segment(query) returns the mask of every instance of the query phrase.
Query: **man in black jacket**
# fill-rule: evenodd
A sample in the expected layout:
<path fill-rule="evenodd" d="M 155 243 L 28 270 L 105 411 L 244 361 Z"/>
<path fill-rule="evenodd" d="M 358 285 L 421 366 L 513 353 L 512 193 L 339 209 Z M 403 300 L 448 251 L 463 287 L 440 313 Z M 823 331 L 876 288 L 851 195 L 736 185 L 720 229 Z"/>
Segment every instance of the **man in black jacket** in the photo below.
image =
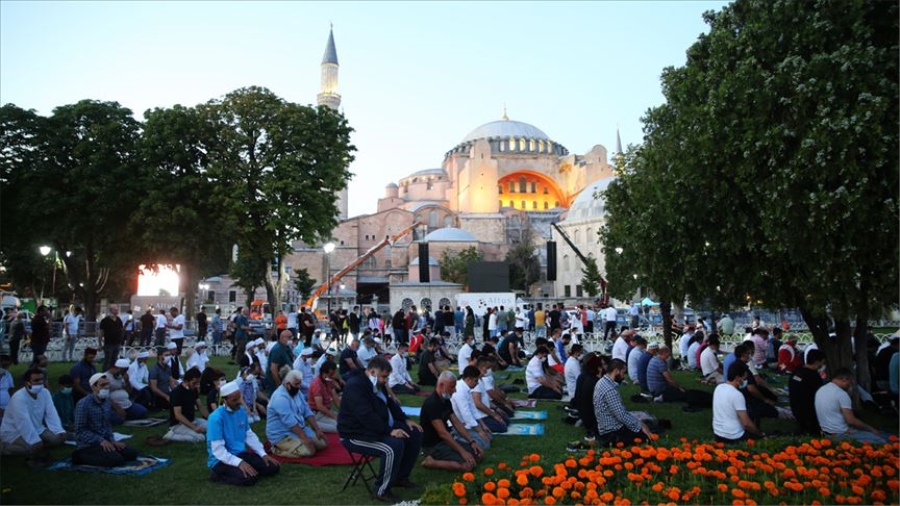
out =
<path fill-rule="evenodd" d="M 422 440 L 422 427 L 406 418 L 398 404 L 385 393 L 385 385 L 392 368 L 388 360 L 377 355 L 370 360 L 364 374 L 351 375 L 344 390 L 338 415 L 338 431 L 343 445 L 352 452 L 380 458 L 380 469 L 375 484 L 374 499 L 392 504 L 399 501 L 391 491 L 391 487 L 418 488 L 409 478 L 420 451 Z"/>

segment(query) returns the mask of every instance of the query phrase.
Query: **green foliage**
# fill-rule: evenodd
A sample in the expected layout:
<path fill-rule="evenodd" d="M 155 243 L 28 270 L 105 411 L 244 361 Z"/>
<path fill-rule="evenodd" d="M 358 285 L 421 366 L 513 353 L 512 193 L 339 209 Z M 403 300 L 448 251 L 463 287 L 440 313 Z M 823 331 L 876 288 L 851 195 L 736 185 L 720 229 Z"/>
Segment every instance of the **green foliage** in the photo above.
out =
<path fill-rule="evenodd" d="M 585 292 L 591 297 L 595 297 L 600 293 L 603 280 L 596 261 L 592 254 L 587 257 L 588 261 L 581 271 L 583 275 L 581 282 L 581 284 Z"/>
<path fill-rule="evenodd" d="M 310 276 L 309 272 L 304 268 L 302 268 L 294 271 L 294 282 L 295 288 L 301 299 L 308 297 L 316 283 L 316 280 Z"/>
<path fill-rule="evenodd" d="M 441 279 L 445 281 L 465 285 L 467 285 L 468 264 L 471 262 L 479 262 L 483 260 L 483 256 L 479 250 L 475 247 L 471 246 L 457 253 L 446 250 L 442 252 L 439 262 Z"/>

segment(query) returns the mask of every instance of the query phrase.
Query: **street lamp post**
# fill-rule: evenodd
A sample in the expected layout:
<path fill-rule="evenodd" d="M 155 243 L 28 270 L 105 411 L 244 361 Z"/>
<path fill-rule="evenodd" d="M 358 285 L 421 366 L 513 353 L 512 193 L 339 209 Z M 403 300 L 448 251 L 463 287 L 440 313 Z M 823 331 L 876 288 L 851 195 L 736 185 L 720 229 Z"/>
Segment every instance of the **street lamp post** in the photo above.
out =
<path fill-rule="evenodd" d="M 42 256 L 47 257 L 52 250 L 54 254 L 53 265 L 52 278 L 51 291 L 51 298 L 55 298 L 55 285 L 56 271 L 58 260 L 58 255 L 55 250 L 48 246 L 42 246 L 38 248 Z M 43 292 L 40 297 L 43 298 Z"/>
<path fill-rule="evenodd" d="M 326 266 L 326 274 L 325 276 L 327 284 L 327 313 L 326 317 L 330 319 L 331 311 L 331 295 L 332 285 L 330 263 L 330 257 L 335 248 L 335 244 L 332 242 L 328 242 L 323 247 L 323 251 L 325 252 Z"/>

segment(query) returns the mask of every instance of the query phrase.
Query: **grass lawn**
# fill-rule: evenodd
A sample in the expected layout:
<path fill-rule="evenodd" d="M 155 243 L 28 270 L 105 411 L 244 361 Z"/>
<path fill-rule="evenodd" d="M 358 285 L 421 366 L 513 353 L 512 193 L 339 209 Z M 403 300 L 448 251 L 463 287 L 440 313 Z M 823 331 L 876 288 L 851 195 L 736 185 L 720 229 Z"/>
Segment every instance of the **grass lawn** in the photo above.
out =
<path fill-rule="evenodd" d="M 248 489 L 209 483 L 205 445 L 180 443 L 159 447 L 144 445 L 144 439 L 151 435 L 162 435 L 166 429 L 162 427 L 142 429 L 119 427 L 115 431 L 135 436 L 126 442 L 146 454 L 173 459 L 170 466 L 143 477 L 121 476 L 60 471 L 33 470 L 26 466 L 24 457 L 3 457 L 0 461 L 0 503 L 5 504 L 370 504 L 374 502 L 367 494 L 362 483 L 340 492 L 350 468 L 342 466 L 316 467 L 286 463 L 276 478 L 262 481 Z M 564 412 L 559 409 L 560 403 L 542 401 L 537 408 L 548 412 L 545 435 L 537 437 L 497 437 L 481 467 L 494 466 L 500 462 L 517 463 L 525 454 L 540 454 L 544 462 L 557 462 L 567 458 L 566 443 L 582 436 L 582 429 L 563 423 Z M 621 392 L 629 409 L 646 411 L 659 418 L 672 420 L 673 428 L 660 436 L 658 445 L 677 446 L 682 438 L 711 441 L 711 409 L 690 413 L 683 412 L 680 405 L 650 404 L 632 404 L 629 397 L 637 392 L 636 386 L 622 385 Z M 411 479 L 423 486 L 420 490 L 396 489 L 394 493 L 404 500 L 424 499 L 428 503 L 448 504 L 452 495 L 449 485 L 459 477 L 452 473 L 416 467 Z M 897 429 L 897 420 L 865 412 L 862 418 L 894 433 Z M 764 431 L 792 431 L 793 422 L 782 420 L 765 420 Z M 50 383 L 55 391 L 56 378 L 68 372 L 71 363 L 50 365 Z M 681 383 L 689 388 L 712 389 L 696 383 L 692 374 L 679 372 L 675 375 Z M 225 370 L 229 378 L 234 378 L 237 366 L 227 365 L 227 358 L 217 357 L 210 363 Z M 780 437 L 764 443 L 769 448 L 796 442 L 798 438 Z M 405 405 L 420 406 L 424 397 L 402 396 Z M 66 446 L 53 450 L 53 456 L 61 458 L 67 456 L 74 448 Z M 264 421 L 252 426 L 264 441 Z M 11 368 L 17 378 L 24 372 L 25 365 Z M 516 371 L 504 383 L 525 373 Z"/>

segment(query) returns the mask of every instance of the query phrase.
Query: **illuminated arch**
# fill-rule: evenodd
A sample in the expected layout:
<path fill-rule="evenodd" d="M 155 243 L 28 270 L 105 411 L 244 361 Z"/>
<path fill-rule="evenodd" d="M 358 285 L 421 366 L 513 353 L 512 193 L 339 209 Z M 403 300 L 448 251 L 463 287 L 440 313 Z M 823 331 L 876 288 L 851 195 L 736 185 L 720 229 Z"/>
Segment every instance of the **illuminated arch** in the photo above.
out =
<path fill-rule="evenodd" d="M 568 202 L 556 182 L 547 176 L 536 172 L 528 171 L 517 171 L 506 175 L 498 181 L 498 186 L 506 189 L 515 190 L 516 200 L 509 200 L 509 207 L 522 211 L 542 210 L 558 206 L 558 204 Z M 524 181 L 526 192 L 519 192 L 523 187 Z M 533 185 L 536 191 L 530 191 Z"/>

